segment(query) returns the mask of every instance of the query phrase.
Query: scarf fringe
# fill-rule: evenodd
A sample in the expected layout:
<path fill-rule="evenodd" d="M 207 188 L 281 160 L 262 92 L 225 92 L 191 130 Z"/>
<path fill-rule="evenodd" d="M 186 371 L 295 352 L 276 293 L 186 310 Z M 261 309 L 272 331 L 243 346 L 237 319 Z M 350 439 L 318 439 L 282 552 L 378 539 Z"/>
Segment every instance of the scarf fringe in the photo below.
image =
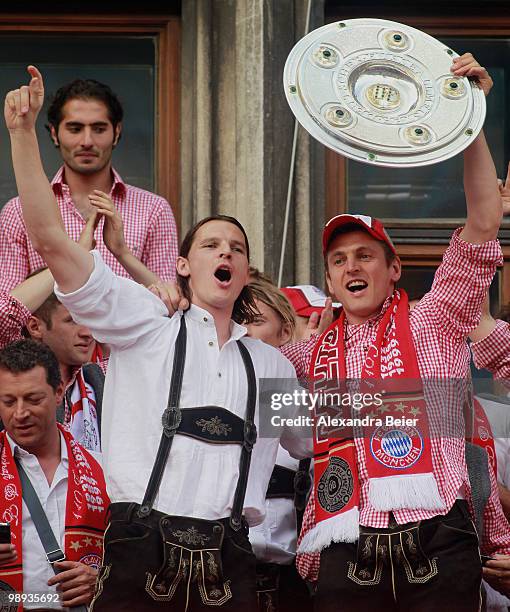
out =
<path fill-rule="evenodd" d="M 406 509 L 443 510 L 445 506 L 438 489 L 437 482 L 432 472 L 422 474 L 410 474 L 406 475 L 371 478 L 369 484 L 369 501 L 376 510 L 387 511 Z"/>
<path fill-rule="evenodd" d="M 345 542 L 352 543 L 357 541 L 359 536 L 359 512 L 357 506 L 343 513 L 333 516 L 318 523 L 309 531 L 304 536 L 298 547 L 298 554 L 319 552 L 330 545 L 333 542 Z"/>

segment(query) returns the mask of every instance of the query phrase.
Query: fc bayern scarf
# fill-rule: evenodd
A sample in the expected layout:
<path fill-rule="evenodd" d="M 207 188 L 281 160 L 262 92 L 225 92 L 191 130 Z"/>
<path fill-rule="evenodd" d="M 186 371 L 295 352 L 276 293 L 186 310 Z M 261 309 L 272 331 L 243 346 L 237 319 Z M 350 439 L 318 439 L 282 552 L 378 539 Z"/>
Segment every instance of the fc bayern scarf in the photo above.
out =
<path fill-rule="evenodd" d="M 96 408 L 96 400 L 94 390 L 84 379 L 82 367 L 80 368 L 76 376 L 75 382 L 72 388 L 70 397 L 71 405 L 71 410 L 69 428 L 72 435 L 81 445 L 90 450 L 101 453 L 99 427 Z"/>
<path fill-rule="evenodd" d="M 473 411 L 471 423 L 468 423 L 468 431 L 471 424 L 471 433 L 466 436 L 472 443 L 482 447 L 486 450 L 488 457 L 489 463 L 497 479 L 497 457 L 495 449 L 494 437 L 489 420 L 483 407 L 477 398 L 472 398 Z"/>
<path fill-rule="evenodd" d="M 89 453 L 74 440 L 72 436 L 59 425 L 68 450 L 68 487 L 66 501 L 64 551 L 67 560 L 77 561 L 98 569 L 102 558 L 103 536 L 106 525 L 106 514 L 110 502 L 106 492 L 106 486 L 101 466 Z M 10 445 L 6 438 L 6 434 L 4 430 L 0 434 L 0 467 L 1 471 L 0 488 L 0 521 L 9 523 L 11 527 L 11 541 L 16 546 L 17 558 L 14 564 L 0 566 L 0 579 L 18 592 L 23 592 L 22 555 L 22 489 Z"/>
<path fill-rule="evenodd" d="M 369 480 L 369 501 L 376 510 L 388 511 L 406 508 L 415 509 L 439 510 L 444 508 L 433 472 L 430 438 L 427 413 L 414 345 L 410 329 L 407 296 L 403 290 L 396 290 L 389 306 L 379 322 L 375 340 L 368 349 L 361 375 L 361 390 L 368 392 L 377 387 L 381 392 L 380 380 L 392 381 L 378 408 L 364 409 L 356 415 L 363 420 L 363 431 L 355 434 L 363 436 L 364 460 Z M 299 548 L 300 554 L 320 551 L 332 542 L 353 542 L 358 539 L 360 486 L 353 427 L 344 427 L 339 433 L 323 435 L 318 427 L 316 413 L 314 434 L 315 488 L 315 527 L 304 536 Z M 346 372 L 345 339 L 345 312 L 322 335 L 316 345 L 312 358 L 309 375 L 313 393 L 320 393 L 345 384 Z M 414 418 L 412 427 L 403 419 L 404 411 L 410 411 Z"/>

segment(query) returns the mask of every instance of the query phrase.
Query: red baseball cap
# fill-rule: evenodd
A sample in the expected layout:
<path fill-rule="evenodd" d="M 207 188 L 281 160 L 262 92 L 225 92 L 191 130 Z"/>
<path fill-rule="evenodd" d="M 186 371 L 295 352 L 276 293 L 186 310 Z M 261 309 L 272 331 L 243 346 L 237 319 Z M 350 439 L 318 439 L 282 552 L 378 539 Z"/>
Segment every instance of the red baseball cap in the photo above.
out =
<path fill-rule="evenodd" d="M 387 244 L 396 256 L 396 250 L 392 241 L 380 220 L 369 216 L 363 215 L 340 214 L 329 220 L 324 227 L 322 240 L 323 246 L 323 255 L 325 255 L 333 232 L 338 228 L 348 224 L 354 224 L 358 225 L 367 231 L 374 238 Z"/>
<path fill-rule="evenodd" d="M 321 314 L 324 308 L 327 297 L 321 289 L 311 285 L 300 285 L 280 288 L 281 290 L 288 298 L 294 310 L 298 316 L 309 317 L 314 312 Z M 333 303 L 333 307 L 340 307 L 340 304 Z"/>

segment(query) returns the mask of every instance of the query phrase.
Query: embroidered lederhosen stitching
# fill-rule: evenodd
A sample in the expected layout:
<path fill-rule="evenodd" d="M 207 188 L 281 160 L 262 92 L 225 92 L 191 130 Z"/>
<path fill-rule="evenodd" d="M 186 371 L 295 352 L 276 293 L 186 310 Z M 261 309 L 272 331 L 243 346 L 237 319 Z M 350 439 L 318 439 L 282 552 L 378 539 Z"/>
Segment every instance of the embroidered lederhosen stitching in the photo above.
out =
<path fill-rule="evenodd" d="M 217 565 L 214 560 L 214 557 L 208 550 L 200 551 L 200 561 L 199 566 L 201 570 L 201 575 L 198 581 L 198 586 L 201 598 L 204 605 L 215 606 L 220 606 L 233 597 L 230 587 L 230 580 L 224 581 L 223 584 L 223 592 L 217 588 L 213 588 L 208 594 L 205 582 L 206 580 L 204 569 L 204 560 L 203 556 L 204 551 L 208 557 L 206 563 L 209 569 L 209 574 L 219 580 L 219 574 Z"/>
<path fill-rule="evenodd" d="M 384 547 L 379 545 L 379 535 L 377 535 L 375 547 L 375 551 L 373 553 L 373 541 L 375 534 L 366 537 L 361 554 L 361 558 L 364 560 L 368 560 L 371 556 L 375 555 L 374 568 L 373 577 L 371 574 L 370 570 L 366 568 L 362 568 L 358 570 L 358 562 L 354 563 L 348 561 L 348 578 L 357 584 L 363 586 L 374 586 L 379 584 L 382 576 L 382 561 L 379 557 L 380 553 L 384 554 Z"/>
<path fill-rule="evenodd" d="M 109 575 L 111 570 L 112 564 L 105 565 L 107 566 L 102 566 L 98 575 L 96 582 L 96 586 L 94 595 L 92 600 L 89 606 L 89 612 L 93 612 L 94 605 L 96 601 L 102 593 L 103 589 L 104 582 L 105 582 Z"/>
<path fill-rule="evenodd" d="M 222 436 L 226 436 L 232 431 L 232 427 L 228 424 L 223 422 L 219 416 L 215 416 L 208 420 L 203 418 L 195 421 L 196 425 L 202 428 L 202 432 L 207 432 L 212 435 Z"/>
<path fill-rule="evenodd" d="M 172 534 L 178 539 L 181 544 L 185 543 L 189 545 L 204 545 L 210 538 L 204 534 L 200 532 L 193 526 L 185 530 L 181 530 L 173 531 Z"/>
<path fill-rule="evenodd" d="M 163 516 L 159 521 L 159 528 L 162 538 L 164 550 L 163 564 L 154 576 L 148 572 L 145 590 L 153 600 L 172 599 L 180 581 L 187 578 L 185 612 L 189 608 L 191 583 L 196 582 L 201 599 L 206 605 L 220 606 L 232 597 L 229 580 L 223 581 L 221 552 L 226 528 L 221 522 L 182 516 Z M 173 365 L 168 405 L 162 416 L 163 431 L 156 459 L 142 503 L 137 512 L 138 518 L 145 519 L 151 512 L 161 480 L 163 467 L 168 457 L 175 433 L 202 437 L 183 428 L 183 412 L 178 408 L 184 369 L 186 342 L 186 323 L 183 315 L 180 325 Z M 229 523 L 235 533 L 243 526 L 241 518 L 250 462 L 250 454 L 257 437 L 254 421 L 257 385 L 253 363 L 249 352 L 241 341 L 237 341 L 238 346 L 246 372 L 248 387 L 245 421 L 233 415 L 242 425 L 231 443 L 242 444 L 239 467 L 239 476 Z M 233 431 L 234 424 L 229 425 L 217 414 L 210 418 L 196 419 L 194 426 L 202 428 L 202 434 L 223 438 Z M 175 559 L 174 548 L 181 550 L 178 570 L 173 564 Z M 186 416 L 193 417 L 199 409 L 189 408 Z M 208 441 L 224 444 L 224 439 Z M 230 414 L 227 410 L 217 407 L 216 410 Z M 208 557 L 204 565 L 204 552 Z"/>
<path fill-rule="evenodd" d="M 183 549 L 179 547 L 180 550 L 179 561 L 176 565 L 175 553 L 178 547 L 174 547 L 170 551 L 166 565 L 166 569 L 176 573 L 168 588 L 161 579 L 161 570 L 156 574 L 153 575 L 147 571 L 147 579 L 145 589 L 148 594 L 156 601 L 170 601 L 173 597 L 178 586 L 182 579 L 186 577 L 187 569 L 186 560 L 183 560 Z M 160 580 L 155 584 L 158 577 Z"/>
<path fill-rule="evenodd" d="M 429 559 L 423 552 L 420 545 L 415 544 L 412 531 L 406 531 L 398 533 L 400 544 L 393 546 L 398 560 L 402 562 L 409 584 L 424 584 L 437 575 L 437 558 Z M 413 556 L 416 561 L 414 572 L 411 562 Z M 406 548 L 407 546 L 408 555 L 406 555 Z"/>
<path fill-rule="evenodd" d="M 220 588 L 212 586 L 208 592 L 206 575 L 213 578 L 216 586 L 220 577 L 219 570 L 212 551 L 207 549 L 192 551 L 182 546 L 174 546 L 170 550 L 165 568 L 161 568 L 155 576 L 148 572 L 145 590 L 155 601 L 171 601 L 181 581 L 188 578 L 187 591 L 187 600 L 189 596 L 189 591 L 191 583 L 197 583 L 201 599 L 205 606 L 221 606 L 232 597 L 229 580 L 223 582 Z M 164 581 L 165 573 L 175 573 L 173 580 L 169 585 Z M 176 571 L 175 554 L 176 549 L 180 549 L 179 562 Z M 204 552 L 206 557 L 204 566 Z M 217 548 L 213 552 L 219 552 Z M 208 571 L 205 571 L 206 566 Z"/>

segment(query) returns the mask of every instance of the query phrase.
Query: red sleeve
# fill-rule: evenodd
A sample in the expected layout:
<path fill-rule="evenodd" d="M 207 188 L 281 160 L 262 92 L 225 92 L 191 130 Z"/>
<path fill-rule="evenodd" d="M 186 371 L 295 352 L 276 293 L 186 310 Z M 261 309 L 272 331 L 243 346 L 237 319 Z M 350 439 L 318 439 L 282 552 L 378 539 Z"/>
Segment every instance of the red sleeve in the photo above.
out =
<path fill-rule="evenodd" d="M 0 348 L 4 347 L 8 344 L 14 341 L 22 338 L 22 329 L 26 324 L 32 313 L 18 300 L 5 291 L 0 291 Z"/>
<path fill-rule="evenodd" d="M 457 229 L 453 234 L 450 244 L 443 257 L 443 261 L 436 271 L 432 287 L 412 312 L 417 317 L 422 309 L 426 309 L 428 318 L 433 317 L 438 330 L 442 330 L 447 337 L 463 339 L 479 324 L 482 304 L 498 265 L 502 265 L 503 259 L 501 248 L 497 239 L 480 244 L 473 244 L 462 240 L 459 236 L 461 229 Z"/>
<path fill-rule="evenodd" d="M 510 326 L 504 321 L 498 320 L 494 329 L 488 336 L 477 342 L 473 342 L 471 345 L 475 366 L 479 369 L 487 369 L 497 378 L 510 383 Z"/>
<path fill-rule="evenodd" d="M 28 238 L 21 214 L 21 209 L 19 199 L 17 198 L 8 202 L 3 209 L 0 215 L 0 261 L 2 264 L 2 276 L 0 279 L 0 290 L 8 291 L 26 279 L 30 271 L 29 267 L 28 248 Z"/>
<path fill-rule="evenodd" d="M 173 213 L 169 203 L 164 198 L 158 198 L 151 221 L 149 225 L 147 237 L 141 257 L 141 260 L 150 271 L 159 276 L 162 281 L 175 281 L 176 273 L 176 262 L 178 254 L 178 236 L 177 229 Z"/>
<path fill-rule="evenodd" d="M 305 378 L 308 376 L 311 356 L 316 343 L 320 336 L 318 335 L 314 335 L 307 340 L 290 343 L 284 345 L 279 349 L 284 356 L 292 363 L 296 372 L 298 378 Z"/>

